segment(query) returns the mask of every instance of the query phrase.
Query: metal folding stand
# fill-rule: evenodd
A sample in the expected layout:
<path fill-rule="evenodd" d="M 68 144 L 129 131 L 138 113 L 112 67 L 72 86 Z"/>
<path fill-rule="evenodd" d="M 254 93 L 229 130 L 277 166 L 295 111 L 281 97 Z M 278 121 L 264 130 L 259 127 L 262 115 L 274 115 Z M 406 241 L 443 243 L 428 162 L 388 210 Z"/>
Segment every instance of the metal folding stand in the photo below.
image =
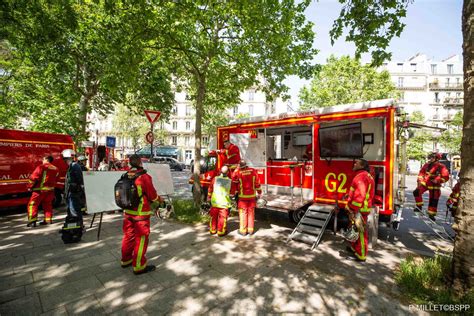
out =
<path fill-rule="evenodd" d="M 103 212 L 100 212 L 99 226 L 98 229 L 97 236 L 97 240 L 101 239 L 100 238 L 101 227 L 103 216 Z M 92 228 L 95 218 L 97 214 L 98 213 L 94 213 L 91 223 L 89 228 Z"/>

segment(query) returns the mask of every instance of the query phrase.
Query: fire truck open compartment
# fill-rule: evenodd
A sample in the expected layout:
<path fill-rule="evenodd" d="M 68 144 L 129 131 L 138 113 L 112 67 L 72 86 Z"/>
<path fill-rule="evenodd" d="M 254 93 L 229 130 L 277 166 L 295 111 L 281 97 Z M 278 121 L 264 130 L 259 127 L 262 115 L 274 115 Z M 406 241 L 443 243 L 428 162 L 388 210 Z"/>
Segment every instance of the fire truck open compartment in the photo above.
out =
<path fill-rule="evenodd" d="M 242 159 L 257 170 L 268 202 L 267 206 L 272 209 L 291 212 L 298 211 L 304 212 L 307 207 L 315 203 L 330 204 L 338 203 L 343 206 L 343 198 L 348 192 L 354 174 L 352 170 L 354 159 L 363 158 L 369 162 L 375 182 L 375 203 L 378 207 L 381 221 L 394 221 L 394 213 L 402 201 L 397 201 L 398 178 L 396 108 L 392 100 L 379 100 L 317 109 L 312 111 L 244 119 L 218 129 L 218 148 L 223 148 L 223 139 L 228 139 L 240 148 Z M 313 152 L 311 159 L 306 160 L 303 156 L 309 143 Z"/>

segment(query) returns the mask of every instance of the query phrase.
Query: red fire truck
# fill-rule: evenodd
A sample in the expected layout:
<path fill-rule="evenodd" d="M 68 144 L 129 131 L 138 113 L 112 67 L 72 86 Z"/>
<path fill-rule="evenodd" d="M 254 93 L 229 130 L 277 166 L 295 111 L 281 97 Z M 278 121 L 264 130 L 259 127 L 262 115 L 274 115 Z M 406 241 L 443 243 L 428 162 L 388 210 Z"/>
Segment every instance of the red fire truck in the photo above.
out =
<path fill-rule="evenodd" d="M 57 204 L 61 199 L 61 194 L 64 188 L 64 183 L 67 166 L 61 158 L 61 152 L 65 149 L 76 149 L 71 136 L 66 135 L 24 131 L 0 129 L 0 209 L 15 206 L 26 205 L 31 194 L 27 189 L 28 179 L 30 175 L 38 165 L 42 164 L 42 157 L 45 155 L 52 155 L 54 159 L 53 164 L 59 168 L 60 174 L 55 190 Z"/>
<path fill-rule="evenodd" d="M 352 170 L 354 159 L 360 157 L 369 161 L 376 183 L 375 202 L 379 210 L 379 221 L 390 223 L 397 229 L 401 216 L 401 206 L 404 201 L 402 176 L 399 172 L 397 160 L 400 145 L 397 139 L 398 108 L 392 99 L 375 101 L 321 108 L 311 111 L 249 118 L 234 122 L 230 125 L 218 128 L 217 143 L 218 148 L 223 148 L 223 141 L 228 139 L 240 148 L 241 156 L 251 166 L 257 170 L 268 201 L 266 208 L 289 212 L 291 219 L 298 222 L 308 207 L 314 204 L 344 204 L 343 197 L 347 194 L 354 174 Z M 201 182 L 205 188 L 224 159 L 213 151 L 204 160 L 204 171 L 201 177 Z"/>

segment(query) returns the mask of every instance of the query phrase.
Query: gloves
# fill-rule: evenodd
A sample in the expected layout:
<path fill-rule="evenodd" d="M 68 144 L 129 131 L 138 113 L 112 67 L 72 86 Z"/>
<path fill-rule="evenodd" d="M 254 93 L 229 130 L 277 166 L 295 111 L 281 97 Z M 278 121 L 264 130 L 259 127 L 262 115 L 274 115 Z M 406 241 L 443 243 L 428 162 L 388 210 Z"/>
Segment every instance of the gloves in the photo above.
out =
<path fill-rule="evenodd" d="M 365 230 L 365 224 L 363 220 L 361 215 L 359 213 L 355 216 L 353 215 L 355 218 L 354 223 L 355 221 L 355 226 L 356 226 L 359 233 L 363 233 Z"/>

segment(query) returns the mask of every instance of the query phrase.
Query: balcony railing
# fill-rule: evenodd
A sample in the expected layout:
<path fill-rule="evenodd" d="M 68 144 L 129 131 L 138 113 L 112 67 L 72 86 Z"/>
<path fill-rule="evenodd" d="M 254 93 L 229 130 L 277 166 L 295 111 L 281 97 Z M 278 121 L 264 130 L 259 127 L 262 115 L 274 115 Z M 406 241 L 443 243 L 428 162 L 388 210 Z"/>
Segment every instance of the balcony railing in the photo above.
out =
<path fill-rule="evenodd" d="M 450 98 L 445 98 L 443 101 L 443 105 L 446 106 L 463 106 L 464 102 L 464 100 L 463 98 L 459 98 L 454 97 Z"/>
<path fill-rule="evenodd" d="M 434 82 L 429 84 L 429 88 L 433 90 L 462 90 L 463 88 L 463 84 L 461 83 L 450 83 L 442 84 Z"/>
<path fill-rule="evenodd" d="M 402 85 L 397 85 L 397 89 L 400 90 L 424 90 L 426 89 L 426 85 L 418 86 Z"/>

